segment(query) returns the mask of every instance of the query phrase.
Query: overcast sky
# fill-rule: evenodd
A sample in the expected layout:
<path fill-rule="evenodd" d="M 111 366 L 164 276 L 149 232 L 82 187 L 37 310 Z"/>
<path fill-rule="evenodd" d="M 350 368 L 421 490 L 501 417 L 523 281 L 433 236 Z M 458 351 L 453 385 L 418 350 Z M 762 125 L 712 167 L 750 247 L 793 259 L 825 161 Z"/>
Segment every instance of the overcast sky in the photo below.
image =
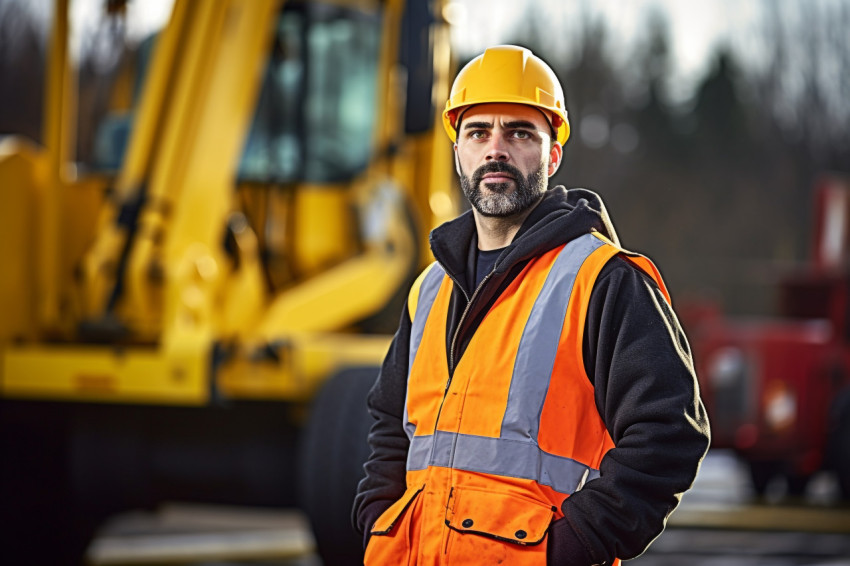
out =
<path fill-rule="evenodd" d="M 510 41 L 517 24 L 529 17 L 529 10 L 539 10 L 539 21 L 544 22 L 546 41 L 552 44 L 552 53 L 564 53 L 566 59 L 581 22 L 588 19 L 603 19 L 611 31 L 609 38 L 613 54 L 628 54 L 636 41 L 644 37 L 649 16 L 655 11 L 660 11 L 668 21 L 675 72 L 686 81 L 691 81 L 704 74 L 715 46 L 720 42 L 726 42 L 746 52 L 753 63 L 760 63 L 764 51 L 757 43 L 758 34 L 753 32 L 762 20 L 763 0 L 529 0 L 523 3 L 512 0 L 454 0 L 448 12 L 453 24 L 452 40 L 459 57 L 469 57 L 492 45 Z"/>
<path fill-rule="evenodd" d="M 821 21 L 829 21 L 830 14 L 839 14 L 843 9 L 845 22 L 850 0 L 527 0 L 521 3 L 514 0 L 453 0 L 448 13 L 452 21 L 452 41 L 459 58 L 469 58 L 491 45 L 507 42 L 515 38 L 514 29 L 534 17 L 545 40 L 550 45 L 549 58 L 561 53 L 568 62 L 583 21 L 602 18 L 611 32 L 607 38 L 611 55 L 624 59 L 633 52 L 636 42 L 644 37 L 648 20 L 653 11 L 659 11 L 668 22 L 674 79 L 669 86 L 672 99 L 684 100 L 689 97 L 695 85 L 713 62 L 712 55 L 717 45 L 725 43 L 734 50 L 739 62 L 754 70 L 770 62 L 771 49 L 766 46 L 765 22 L 774 15 L 791 30 L 804 24 L 800 13 L 806 10 L 820 14 Z M 825 72 L 835 73 L 834 64 L 846 60 L 846 53 L 838 57 L 825 57 L 818 61 Z M 790 44 L 791 58 L 798 58 L 804 63 L 812 58 L 793 51 L 806 48 Z M 557 65 L 562 61 L 549 61 Z"/>

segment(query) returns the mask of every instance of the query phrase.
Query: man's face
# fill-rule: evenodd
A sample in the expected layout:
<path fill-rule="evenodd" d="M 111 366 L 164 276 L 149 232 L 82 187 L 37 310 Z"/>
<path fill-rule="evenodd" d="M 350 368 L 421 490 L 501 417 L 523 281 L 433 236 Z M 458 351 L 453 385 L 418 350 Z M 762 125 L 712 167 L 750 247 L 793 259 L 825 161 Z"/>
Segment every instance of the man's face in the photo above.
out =
<path fill-rule="evenodd" d="M 551 140 L 550 127 L 544 115 L 533 107 L 517 104 L 494 103 L 473 106 L 463 114 L 455 146 L 457 167 L 463 192 L 477 212 L 484 216 L 507 217 L 521 213 L 535 204 L 547 187 L 549 177 L 557 170 L 561 156 L 561 146 Z"/>

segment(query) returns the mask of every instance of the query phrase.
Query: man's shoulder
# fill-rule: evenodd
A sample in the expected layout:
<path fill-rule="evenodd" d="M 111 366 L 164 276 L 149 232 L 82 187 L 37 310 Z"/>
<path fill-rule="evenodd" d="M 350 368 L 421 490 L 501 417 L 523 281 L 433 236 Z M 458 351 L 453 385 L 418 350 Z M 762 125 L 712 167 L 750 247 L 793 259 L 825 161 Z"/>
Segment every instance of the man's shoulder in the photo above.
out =
<path fill-rule="evenodd" d="M 624 293 L 634 293 L 641 288 L 652 288 L 661 290 L 661 286 L 646 269 L 635 261 L 631 256 L 624 253 L 618 253 L 607 262 L 600 271 L 594 284 L 594 290 L 604 287 L 608 292 L 616 290 L 619 294 Z"/>

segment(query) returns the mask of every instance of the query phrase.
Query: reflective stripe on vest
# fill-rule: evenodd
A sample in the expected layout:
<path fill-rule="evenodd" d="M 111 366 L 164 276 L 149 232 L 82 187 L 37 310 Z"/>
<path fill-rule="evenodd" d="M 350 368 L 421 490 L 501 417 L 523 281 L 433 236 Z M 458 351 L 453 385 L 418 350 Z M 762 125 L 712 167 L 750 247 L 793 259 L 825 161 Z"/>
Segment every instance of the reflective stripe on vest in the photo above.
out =
<path fill-rule="evenodd" d="M 404 415 L 406 432 L 411 441 L 407 464 L 408 471 L 423 470 L 430 466 L 449 467 L 469 471 L 531 480 L 565 494 L 574 493 L 587 481 L 599 476 L 598 470 L 574 459 L 549 453 L 541 449 L 538 442 L 540 419 L 549 389 L 572 291 L 581 267 L 592 253 L 608 243 L 589 233 L 566 244 L 557 254 L 531 308 L 520 338 L 498 437 L 482 436 L 439 430 L 421 430 L 417 436 L 414 424 L 408 421 L 407 400 Z M 409 372 L 412 370 L 433 304 L 443 285 L 453 285 L 441 268 L 435 266 L 424 275 L 412 323 Z M 612 246 L 608 258 L 622 251 Z M 446 316 L 447 312 L 438 312 L 436 316 Z"/>
<path fill-rule="evenodd" d="M 411 443 L 407 465 L 409 471 L 421 470 L 431 466 L 448 467 L 468 471 L 531 480 L 565 494 L 573 493 L 582 487 L 584 483 L 599 476 L 600 472 L 572 459 L 543 452 L 536 443 L 511 441 L 504 438 L 493 438 L 438 431 L 434 435 L 416 436 Z"/>
<path fill-rule="evenodd" d="M 433 263 L 420 277 L 413 286 L 418 287 L 417 301 L 414 305 L 410 300 L 409 305 L 415 312 L 409 312 L 412 322 L 409 351 L 408 370 L 408 381 L 415 356 L 419 348 L 422 338 L 426 321 L 446 273 L 439 264 Z M 407 402 L 405 401 L 403 417 L 404 429 L 408 439 L 412 441 L 415 431 L 415 426 L 408 421 Z"/>

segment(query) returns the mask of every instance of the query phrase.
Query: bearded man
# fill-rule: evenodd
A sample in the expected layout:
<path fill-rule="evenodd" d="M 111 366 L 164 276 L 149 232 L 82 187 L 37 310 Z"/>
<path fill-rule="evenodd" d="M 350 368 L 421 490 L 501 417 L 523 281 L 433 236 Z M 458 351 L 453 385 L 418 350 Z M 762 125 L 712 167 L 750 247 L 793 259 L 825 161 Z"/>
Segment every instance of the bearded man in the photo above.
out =
<path fill-rule="evenodd" d="M 445 128 L 454 145 L 456 168 L 472 210 L 432 231 L 431 248 L 436 259 L 413 284 L 398 330 L 367 402 L 375 421 L 369 435 L 372 452 L 353 509 L 354 525 L 364 534 L 366 565 L 445 565 L 484 564 L 584 566 L 610 564 L 639 555 L 663 530 L 666 520 L 693 481 L 709 444 L 709 428 L 686 340 L 659 272 L 647 258 L 622 250 L 600 197 L 591 191 L 547 186 L 561 162 L 569 127 L 562 88 L 550 67 L 526 49 L 499 45 L 470 62 L 456 77 L 444 115 Z"/>

